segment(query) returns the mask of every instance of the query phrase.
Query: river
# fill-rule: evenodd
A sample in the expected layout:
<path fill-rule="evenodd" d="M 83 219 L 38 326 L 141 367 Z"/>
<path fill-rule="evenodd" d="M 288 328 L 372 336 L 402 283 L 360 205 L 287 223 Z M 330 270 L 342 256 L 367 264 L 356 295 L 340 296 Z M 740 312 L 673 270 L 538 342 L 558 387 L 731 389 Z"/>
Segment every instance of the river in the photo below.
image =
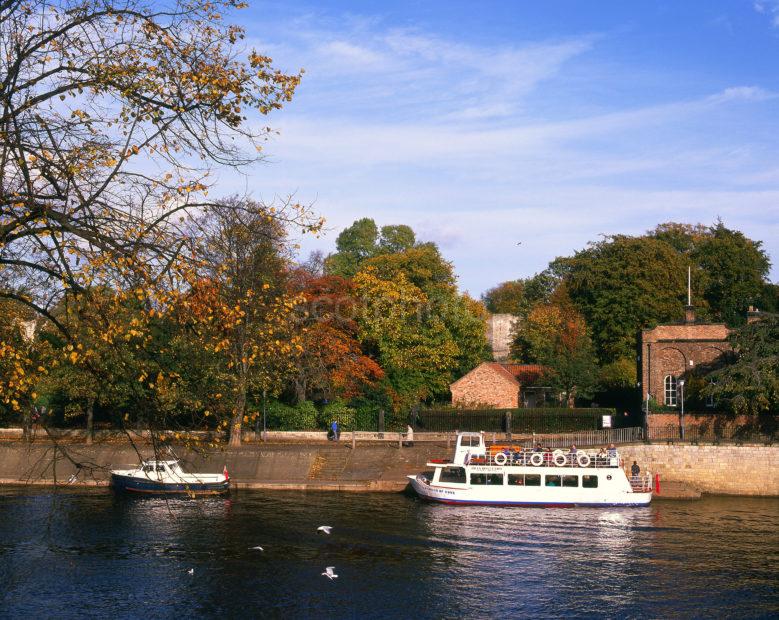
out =
<path fill-rule="evenodd" d="M 554 617 L 640 618 L 697 617 L 775 617 L 779 610 L 779 499 L 709 497 L 693 502 L 655 501 L 649 509 L 559 509 L 432 506 L 405 495 L 386 494 L 276 493 L 239 492 L 228 498 L 190 500 L 116 496 L 105 490 L 6 489 L 0 488 L 0 617 L 158 618 L 217 617 L 451 618 Z M 332 565 L 339 577 L 331 581 L 320 573 Z M 331 535 L 316 532 L 322 524 L 334 526 Z"/>

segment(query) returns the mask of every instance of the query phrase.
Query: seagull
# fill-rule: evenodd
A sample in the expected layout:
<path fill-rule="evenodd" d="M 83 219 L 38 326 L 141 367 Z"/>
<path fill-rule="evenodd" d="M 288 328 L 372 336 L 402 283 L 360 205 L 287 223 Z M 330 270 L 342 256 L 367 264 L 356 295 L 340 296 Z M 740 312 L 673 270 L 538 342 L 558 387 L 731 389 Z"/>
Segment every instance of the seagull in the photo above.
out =
<path fill-rule="evenodd" d="M 187 571 L 189 575 L 194 575 L 194 568 L 191 568 Z"/>
<path fill-rule="evenodd" d="M 331 533 L 332 527 L 333 526 L 322 525 L 317 528 L 317 530 L 329 535 Z"/>
<path fill-rule="evenodd" d="M 521 240 L 520 242 L 517 242 L 516 245 L 521 245 L 522 244 Z"/>
<path fill-rule="evenodd" d="M 259 546 L 254 546 L 256 547 L 251 547 L 250 550 L 253 550 L 264 551 L 263 547 Z"/>
<path fill-rule="evenodd" d="M 338 575 L 334 573 L 334 568 L 336 567 L 330 566 L 331 567 L 326 567 L 326 571 L 321 574 L 327 577 L 331 580 L 332 580 L 338 577 Z"/>

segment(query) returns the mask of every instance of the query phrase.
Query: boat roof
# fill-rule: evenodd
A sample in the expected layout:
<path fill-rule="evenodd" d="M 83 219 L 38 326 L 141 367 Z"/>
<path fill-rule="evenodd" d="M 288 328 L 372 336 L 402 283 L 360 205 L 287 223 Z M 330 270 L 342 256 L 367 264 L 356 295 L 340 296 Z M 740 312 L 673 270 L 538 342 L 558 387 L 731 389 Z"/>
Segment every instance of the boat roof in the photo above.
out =
<path fill-rule="evenodd" d="M 142 461 L 142 464 L 145 465 L 162 464 L 173 465 L 178 463 L 178 459 L 168 460 L 147 459 L 147 460 Z"/>

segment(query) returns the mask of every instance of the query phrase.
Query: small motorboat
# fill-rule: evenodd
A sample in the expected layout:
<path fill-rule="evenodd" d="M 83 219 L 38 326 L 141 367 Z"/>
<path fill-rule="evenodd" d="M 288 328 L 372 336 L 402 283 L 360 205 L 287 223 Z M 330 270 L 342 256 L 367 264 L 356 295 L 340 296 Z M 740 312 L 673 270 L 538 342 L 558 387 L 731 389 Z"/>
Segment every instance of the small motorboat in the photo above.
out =
<path fill-rule="evenodd" d="M 177 460 L 145 460 L 139 466 L 133 469 L 111 471 L 111 485 L 118 491 L 165 494 L 170 493 L 178 493 L 192 495 L 220 494 L 229 491 L 229 476 L 226 465 L 222 474 L 204 473 L 185 473 Z"/>

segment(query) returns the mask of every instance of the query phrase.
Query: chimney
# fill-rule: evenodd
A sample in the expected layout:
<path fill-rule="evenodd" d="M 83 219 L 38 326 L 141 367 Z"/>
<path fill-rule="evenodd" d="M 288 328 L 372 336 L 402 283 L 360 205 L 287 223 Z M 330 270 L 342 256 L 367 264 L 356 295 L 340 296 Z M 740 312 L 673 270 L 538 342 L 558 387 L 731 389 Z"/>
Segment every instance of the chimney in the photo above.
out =
<path fill-rule="evenodd" d="M 694 324 L 696 320 L 694 305 L 685 305 L 685 324 Z"/>

